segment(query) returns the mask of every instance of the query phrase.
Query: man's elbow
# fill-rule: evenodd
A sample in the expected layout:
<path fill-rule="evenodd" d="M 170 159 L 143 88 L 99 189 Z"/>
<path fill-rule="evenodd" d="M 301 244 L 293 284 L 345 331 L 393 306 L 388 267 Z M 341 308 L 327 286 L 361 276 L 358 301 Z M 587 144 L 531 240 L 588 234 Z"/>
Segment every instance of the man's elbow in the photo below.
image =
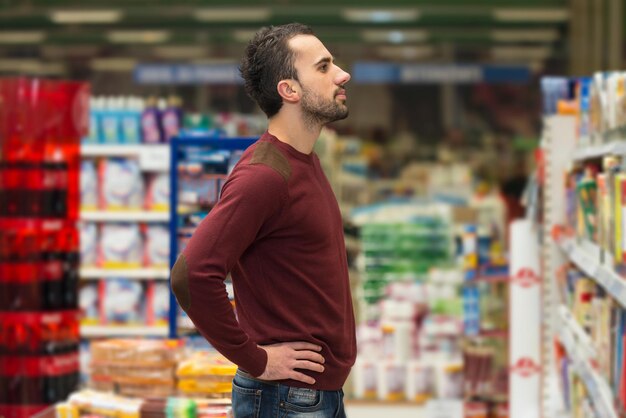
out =
<path fill-rule="evenodd" d="M 187 262 L 183 253 L 177 259 L 171 271 L 171 284 L 172 290 L 181 308 L 186 311 L 190 308 L 191 302 L 190 297 L 189 282 Z"/>

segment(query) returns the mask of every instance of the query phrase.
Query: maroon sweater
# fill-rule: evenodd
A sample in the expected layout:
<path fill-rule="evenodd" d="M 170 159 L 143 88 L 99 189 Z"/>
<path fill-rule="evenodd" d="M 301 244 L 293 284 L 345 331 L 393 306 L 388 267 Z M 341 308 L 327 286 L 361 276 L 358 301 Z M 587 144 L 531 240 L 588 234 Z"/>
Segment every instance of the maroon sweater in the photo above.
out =
<path fill-rule="evenodd" d="M 205 338 L 226 357 L 254 376 L 264 373 L 267 360 L 266 352 L 257 346 L 282 342 L 304 341 L 320 345 L 325 362 L 325 372 L 301 371 L 317 380 L 313 386 L 289 379 L 283 384 L 326 390 L 337 390 L 342 387 L 354 362 L 356 353 L 355 330 L 341 215 L 336 200 L 315 153 L 304 154 L 267 133 L 245 152 L 225 184 L 219 202 L 201 223 L 174 266 L 172 272 L 172 285 L 178 301 Z M 236 320 L 223 283 L 229 272 L 232 276 L 238 320 Z"/>

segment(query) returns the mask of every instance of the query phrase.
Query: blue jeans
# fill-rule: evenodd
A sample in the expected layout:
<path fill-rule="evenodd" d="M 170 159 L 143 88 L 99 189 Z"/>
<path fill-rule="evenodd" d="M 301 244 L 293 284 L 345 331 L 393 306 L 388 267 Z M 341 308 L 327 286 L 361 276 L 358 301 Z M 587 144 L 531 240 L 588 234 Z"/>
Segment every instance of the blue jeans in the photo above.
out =
<path fill-rule="evenodd" d="M 262 381 L 253 377 L 244 371 L 238 370 L 233 380 L 232 399 L 234 418 L 346 418 L 343 402 L 343 390 L 329 391 L 291 387 L 268 381 Z"/>

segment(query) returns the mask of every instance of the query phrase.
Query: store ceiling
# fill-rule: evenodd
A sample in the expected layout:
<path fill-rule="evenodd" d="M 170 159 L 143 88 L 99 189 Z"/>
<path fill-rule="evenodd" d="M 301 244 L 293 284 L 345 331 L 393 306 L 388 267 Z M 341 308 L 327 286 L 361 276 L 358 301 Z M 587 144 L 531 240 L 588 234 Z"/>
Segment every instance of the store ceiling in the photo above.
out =
<path fill-rule="evenodd" d="M 218 59 L 237 60 L 245 43 L 259 26 L 297 21 L 309 24 L 336 55 L 345 60 L 444 61 L 522 63 L 540 63 L 548 59 L 560 59 L 565 56 L 569 15 L 569 0 L 482 1 L 460 0 L 409 0 L 377 1 L 287 0 L 262 2 L 247 0 L 225 1 L 180 0 L 175 2 L 163 0 L 83 0 L 79 1 L 45 0 L 16 1 L 0 0 L 0 59 L 0 72 L 10 71 L 12 61 L 46 62 L 42 69 L 53 69 L 55 64 L 89 65 L 95 70 L 122 70 L 137 61 L 165 61 L 184 62 Z"/>

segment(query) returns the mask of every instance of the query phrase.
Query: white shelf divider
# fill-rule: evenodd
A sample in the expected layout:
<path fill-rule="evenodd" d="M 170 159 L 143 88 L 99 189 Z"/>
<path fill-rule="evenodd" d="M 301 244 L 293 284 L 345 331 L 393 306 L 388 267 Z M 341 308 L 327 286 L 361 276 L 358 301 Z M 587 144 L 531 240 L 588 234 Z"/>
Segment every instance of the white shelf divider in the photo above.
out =
<path fill-rule="evenodd" d="M 161 211 L 81 211 L 80 216 L 81 220 L 85 221 L 102 222 L 169 222 L 170 218 L 169 212 Z"/>
<path fill-rule="evenodd" d="M 137 158 L 141 169 L 145 171 L 169 171 L 170 167 L 170 145 L 156 144 L 81 144 L 81 157 L 85 158 L 112 157 L 118 157 Z"/>
<path fill-rule="evenodd" d="M 563 304 L 558 307 L 558 313 L 561 324 L 572 332 L 579 344 L 579 348 L 583 351 L 586 358 L 591 359 L 596 359 L 598 354 L 594 344 L 591 338 L 583 329 L 574 317 L 569 308 Z"/>
<path fill-rule="evenodd" d="M 590 146 L 581 148 L 575 150 L 573 156 L 573 160 L 579 161 L 592 158 L 596 158 L 611 154 L 618 155 L 622 155 L 626 154 L 626 141 L 620 140 L 594 146 Z"/>
<path fill-rule="evenodd" d="M 602 286 L 622 307 L 626 307 L 626 280 L 617 274 L 612 266 L 602 264 L 596 254 L 600 254 L 600 248 L 595 244 L 587 240 L 582 240 L 581 244 L 577 244 L 573 239 L 564 239 L 559 242 L 559 246 L 570 259 L 575 264 L 592 279 Z"/>
<path fill-rule="evenodd" d="M 79 272 L 81 279 L 98 279 L 119 278 L 123 278 L 136 280 L 169 279 L 170 271 L 168 268 L 151 268 L 129 269 L 114 269 L 92 268 L 81 268 Z"/>
<path fill-rule="evenodd" d="M 584 383 L 593 401 L 593 406 L 599 418 L 619 418 L 613 406 L 613 396 L 608 383 L 598 373 L 591 365 L 589 354 L 591 352 L 595 352 L 595 348 L 590 344 L 590 339 L 584 332 L 580 326 L 574 319 L 568 309 L 563 306 L 559 306 L 559 320 L 561 324 L 559 333 L 560 339 L 567 352 L 568 356 L 572 362 L 572 366 Z M 580 338 L 583 334 L 586 337 Z"/>
<path fill-rule="evenodd" d="M 149 144 L 81 144 L 81 156 L 86 157 L 132 157 L 137 156 L 146 149 L 160 150 L 165 149 L 169 149 L 169 145 Z"/>
<path fill-rule="evenodd" d="M 80 333 L 82 338 L 127 337 L 166 337 L 168 334 L 168 328 L 163 326 L 129 326 L 107 325 L 80 325 Z"/>

